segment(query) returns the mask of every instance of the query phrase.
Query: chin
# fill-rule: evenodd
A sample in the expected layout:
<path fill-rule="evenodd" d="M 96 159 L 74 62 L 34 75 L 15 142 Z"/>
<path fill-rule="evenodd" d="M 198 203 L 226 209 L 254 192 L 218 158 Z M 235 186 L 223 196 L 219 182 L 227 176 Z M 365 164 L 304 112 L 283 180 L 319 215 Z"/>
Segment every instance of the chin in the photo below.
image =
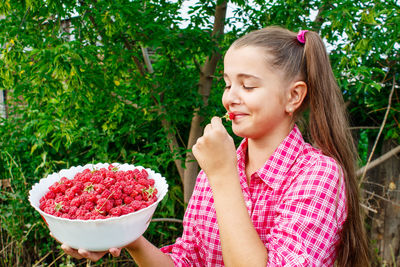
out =
<path fill-rule="evenodd" d="M 249 137 L 248 134 L 247 134 L 243 131 L 238 130 L 233 127 L 233 129 L 232 129 L 234 134 L 237 136 L 244 138 Z"/>

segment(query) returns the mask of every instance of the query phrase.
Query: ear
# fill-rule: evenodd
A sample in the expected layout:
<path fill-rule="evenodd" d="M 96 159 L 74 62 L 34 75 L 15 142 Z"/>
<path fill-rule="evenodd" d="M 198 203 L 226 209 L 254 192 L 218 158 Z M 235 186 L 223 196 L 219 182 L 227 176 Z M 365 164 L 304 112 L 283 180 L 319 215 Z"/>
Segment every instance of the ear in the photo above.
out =
<path fill-rule="evenodd" d="M 295 81 L 289 88 L 287 93 L 287 97 L 286 112 L 287 112 L 291 115 L 300 107 L 307 93 L 307 84 L 303 81 Z"/>

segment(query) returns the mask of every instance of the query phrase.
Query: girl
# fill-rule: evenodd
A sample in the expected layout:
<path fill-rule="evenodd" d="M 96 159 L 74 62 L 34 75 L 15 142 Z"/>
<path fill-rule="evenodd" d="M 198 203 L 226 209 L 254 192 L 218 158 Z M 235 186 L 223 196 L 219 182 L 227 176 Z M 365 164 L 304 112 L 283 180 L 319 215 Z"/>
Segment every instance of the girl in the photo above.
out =
<path fill-rule="evenodd" d="M 224 77 L 226 84 L 222 99 L 223 104 L 227 111 L 233 114 L 232 127 L 234 133 L 244 139 L 236 150 L 232 139 L 223 126 L 220 118 L 214 116 L 193 148 L 193 153 L 202 169 L 197 179 L 195 189 L 185 214 L 183 235 L 173 245 L 158 249 L 142 237 L 126 247 L 137 263 L 142 266 L 278 266 L 333 266 L 336 260 L 338 266 L 368 266 L 368 249 L 359 208 L 358 190 L 354 169 L 354 148 L 348 128 L 342 96 L 336 83 L 324 45 L 317 33 L 310 31 L 302 31 L 298 34 L 279 27 L 269 27 L 249 33 L 235 41 L 226 53 L 224 60 Z M 308 130 L 314 147 L 304 141 L 295 122 L 306 108 L 309 112 Z M 105 254 L 72 249 L 62 244 L 66 253 L 78 258 L 85 257 L 96 261 Z M 119 255 L 120 249 L 113 248 L 108 251 L 115 256 Z"/>

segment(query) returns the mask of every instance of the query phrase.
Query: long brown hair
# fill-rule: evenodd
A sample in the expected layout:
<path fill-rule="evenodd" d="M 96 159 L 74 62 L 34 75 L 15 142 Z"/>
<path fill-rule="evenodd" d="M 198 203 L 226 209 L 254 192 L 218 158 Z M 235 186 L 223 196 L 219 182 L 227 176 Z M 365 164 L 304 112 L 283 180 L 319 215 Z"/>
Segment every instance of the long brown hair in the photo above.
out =
<path fill-rule="evenodd" d="M 309 109 L 308 130 L 314 145 L 321 149 L 324 154 L 333 158 L 341 165 L 344 172 L 346 193 L 347 217 L 340 234 L 340 243 L 337 248 L 337 266 L 370 266 L 369 259 L 369 249 L 360 208 L 358 186 L 355 173 L 356 149 L 351 135 L 342 93 L 338 86 L 332 70 L 325 46 L 319 35 L 311 30 L 305 33 L 305 45 L 297 40 L 297 33 L 275 26 L 271 26 L 250 33 L 240 38 L 233 43 L 234 47 L 252 46 L 264 48 L 269 57 L 268 65 L 284 71 L 288 80 L 299 77 L 307 83 L 307 95 L 302 105 L 296 112 L 296 117 L 305 110 Z"/>

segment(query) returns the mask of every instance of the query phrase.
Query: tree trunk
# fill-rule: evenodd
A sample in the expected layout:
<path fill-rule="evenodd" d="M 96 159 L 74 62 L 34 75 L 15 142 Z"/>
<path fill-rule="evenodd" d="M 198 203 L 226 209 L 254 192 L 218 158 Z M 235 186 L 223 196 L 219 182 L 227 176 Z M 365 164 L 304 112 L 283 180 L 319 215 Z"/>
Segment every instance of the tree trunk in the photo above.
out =
<path fill-rule="evenodd" d="M 384 224 L 383 247 L 383 258 L 386 262 L 394 264 L 396 266 L 400 266 L 400 190 L 400 158 L 395 156 L 382 165 L 382 170 L 385 174 L 385 182 L 384 184 L 387 189 L 387 198 L 392 202 L 386 201 L 384 203 Z M 394 146 L 393 142 L 386 142 L 384 147 L 385 151 L 389 151 Z"/>
<path fill-rule="evenodd" d="M 375 247 L 377 256 L 380 260 L 375 264 L 389 266 L 399 266 L 400 262 L 400 173 L 400 158 L 396 154 L 375 168 L 367 172 L 364 189 L 366 190 L 364 197 L 368 202 L 369 206 L 378 212 L 376 213 L 370 213 L 368 217 L 367 223 L 370 227 L 369 237 L 372 243 L 376 243 Z M 385 140 L 383 143 L 381 154 L 391 150 L 397 145 L 391 140 Z"/>
<path fill-rule="evenodd" d="M 189 151 L 186 155 L 184 177 L 184 202 L 188 203 L 193 191 L 198 171 L 198 165 L 191 151 L 198 138 L 202 135 L 203 129 L 201 124 L 204 118 L 199 114 L 200 108 L 194 109 L 194 114 L 192 119 L 187 148 Z M 221 57 L 221 55 L 216 48 L 211 56 L 207 58 L 200 74 L 198 93 L 202 96 L 203 103 L 203 107 L 207 106 L 208 102 L 208 99 L 211 89 L 213 77 L 217 64 Z M 216 6 L 214 25 L 212 33 L 212 37 L 216 39 L 223 34 L 224 30 L 226 11 L 227 5 L 227 1 L 223 1 L 222 3 Z"/>

